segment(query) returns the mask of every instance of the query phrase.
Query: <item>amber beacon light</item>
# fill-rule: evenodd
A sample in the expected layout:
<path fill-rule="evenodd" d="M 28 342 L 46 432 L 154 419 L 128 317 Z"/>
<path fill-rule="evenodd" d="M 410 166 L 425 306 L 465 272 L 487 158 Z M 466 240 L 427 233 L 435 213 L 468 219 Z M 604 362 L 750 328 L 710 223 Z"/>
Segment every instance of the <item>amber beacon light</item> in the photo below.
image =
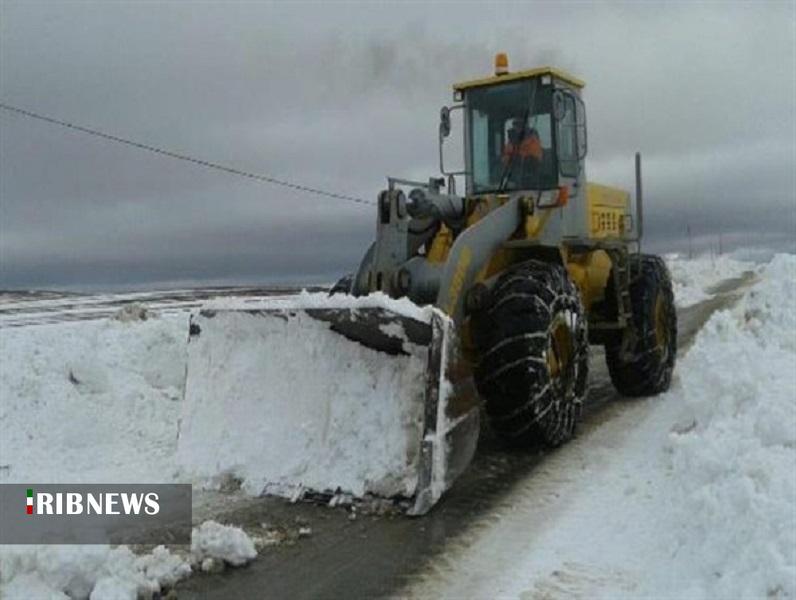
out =
<path fill-rule="evenodd" d="M 508 74 L 508 57 L 506 53 L 501 52 L 496 54 L 495 59 L 495 75 L 504 75 Z"/>

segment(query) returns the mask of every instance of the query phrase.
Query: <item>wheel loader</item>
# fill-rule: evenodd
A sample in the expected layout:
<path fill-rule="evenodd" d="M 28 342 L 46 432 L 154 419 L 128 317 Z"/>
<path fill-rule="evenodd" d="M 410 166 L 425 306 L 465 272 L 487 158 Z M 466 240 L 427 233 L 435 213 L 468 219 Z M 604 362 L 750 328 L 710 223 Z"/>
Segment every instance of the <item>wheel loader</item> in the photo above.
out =
<path fill-rule="evenodd" d="M 611 381 L 622 396 L 653 396 L 669 388 L 676 356 L 677 322 L 669 273 L 661 258 L 641 253 L 643 217 L 640 155 L 635 154 L 636 198 L 622 190 L 586 181 L 587 130 L 582 81 L 558 69 L 546 67 L 510 72 L 505 54 L 497 54 L 494 75 L 453 85 L 454 105 L 442 108 L 439 129 L 440 176 L 421 182 L 391 177 L 376 201 L 376 236 L 355 272 L 339 281 L 327 296 L 312 295 L 208 305 L 192 316 L 179 450 L 187 471 L 212 482 L 222 476 L 236 477 L 250 492 L 327 499 L 356 496 L 398 499 L 414 515 L 426 513 L 472 461 L 484 414 L 487 426 L 508 444 L 558 446 L 573 437 L 587 392 L 590 344 L 603 344 Z M 463 170 L 446 170 L 444 151 L 455 113 L 462 114 L 464 149 Z M 457 193 L 457 177 L 465 191 Z"/>

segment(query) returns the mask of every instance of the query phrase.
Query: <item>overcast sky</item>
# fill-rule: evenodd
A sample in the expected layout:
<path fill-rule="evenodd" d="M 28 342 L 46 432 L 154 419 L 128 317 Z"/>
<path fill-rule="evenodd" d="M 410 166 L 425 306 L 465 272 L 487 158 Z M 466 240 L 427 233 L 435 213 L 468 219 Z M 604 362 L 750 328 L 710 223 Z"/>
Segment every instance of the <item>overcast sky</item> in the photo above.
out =
<path fill-rule="evenodd" d="M 796 11 L 794 2 L 706 3 L 421 3 L 383 4 L 215 2 L 0 2 L 0 98 L 6 103 L 231 166 L 370 199 L 384 187 L 386 175 L 426 178 L 436 174 L 438 107 L 451 101 L 452 82 L 491 74 L 494 52 L 507 51 L 513 70 L 552 63 L 584 79 L 589 131 L 588 179 L 632 188 L 634 151 L 641 150 L 645 160 L 645 213 L 649 247 L 658 251 L 682 249 L 689 223 L 699 246 L 714 244 L 720 231 L 726 245 L 760 244 L 792 248 L 796 237 Z M 162 286 L 190 282 L 326 281 L 355 267 L 376 229 L 373 208 L 296 192 L 208 170 L 0 111 L 0 287 Z"/>

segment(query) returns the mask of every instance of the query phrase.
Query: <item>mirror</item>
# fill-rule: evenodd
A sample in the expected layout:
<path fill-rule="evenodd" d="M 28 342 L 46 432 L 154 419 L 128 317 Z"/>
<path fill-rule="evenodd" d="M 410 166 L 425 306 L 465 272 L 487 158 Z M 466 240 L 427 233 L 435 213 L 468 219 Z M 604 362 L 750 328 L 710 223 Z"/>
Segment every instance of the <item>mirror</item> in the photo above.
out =
<path fill-rule="evenodd" d="M 454 105 L 450 107 L 446 106 L 442 107 L 440 111 L 439 138 L 439 157 L 440 171 L 443 175 L 458 174 L 464 174 L 464 168 L 453 171 L 446 171 L 444 164 L 443 148 L 445 145 L 445 139 L 450 136 L 452 129 L 452 120 L 451 115 L 453 111 L 463 109 L 465 105 Z M 453 142 L 455 147 L 461 146 L 461 142 L 457 139 L 457 135 Z M 464 154 L 462 149 L 461 155 Z"/>
<path fill-rule="evenodd" d="M 451 128 L 450 107 L 444 106 L 440 111 L 440 121 L 439 130 L 440 138 L 445 138 L 449 136 L 451 132 Z"/>

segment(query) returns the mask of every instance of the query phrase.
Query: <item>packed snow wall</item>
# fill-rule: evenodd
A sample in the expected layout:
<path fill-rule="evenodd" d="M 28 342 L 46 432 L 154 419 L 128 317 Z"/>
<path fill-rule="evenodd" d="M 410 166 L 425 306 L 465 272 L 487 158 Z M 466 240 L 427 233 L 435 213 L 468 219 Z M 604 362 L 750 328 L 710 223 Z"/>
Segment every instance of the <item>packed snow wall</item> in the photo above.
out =
<path fill-rule="evenodd" d="M 432 312 L 386 300 L 348 305 L 351 300 L 328 300 L 313 308 L 309 295 L 300 308 L 271 303 L 266 307 L 249 304 L 212 306 L 193 316 L 188 351 L 188 367 L 178 445 L 178 462 L 194 477 L 211 479 L 231 475 L 240 479 L 246 491 L 291 496 L 303 490 L 410 497 L 416 492 L 421 468 L 421 449 L 425 427 Z M 389 311 L 378 303 L 389 303 Z"/>

